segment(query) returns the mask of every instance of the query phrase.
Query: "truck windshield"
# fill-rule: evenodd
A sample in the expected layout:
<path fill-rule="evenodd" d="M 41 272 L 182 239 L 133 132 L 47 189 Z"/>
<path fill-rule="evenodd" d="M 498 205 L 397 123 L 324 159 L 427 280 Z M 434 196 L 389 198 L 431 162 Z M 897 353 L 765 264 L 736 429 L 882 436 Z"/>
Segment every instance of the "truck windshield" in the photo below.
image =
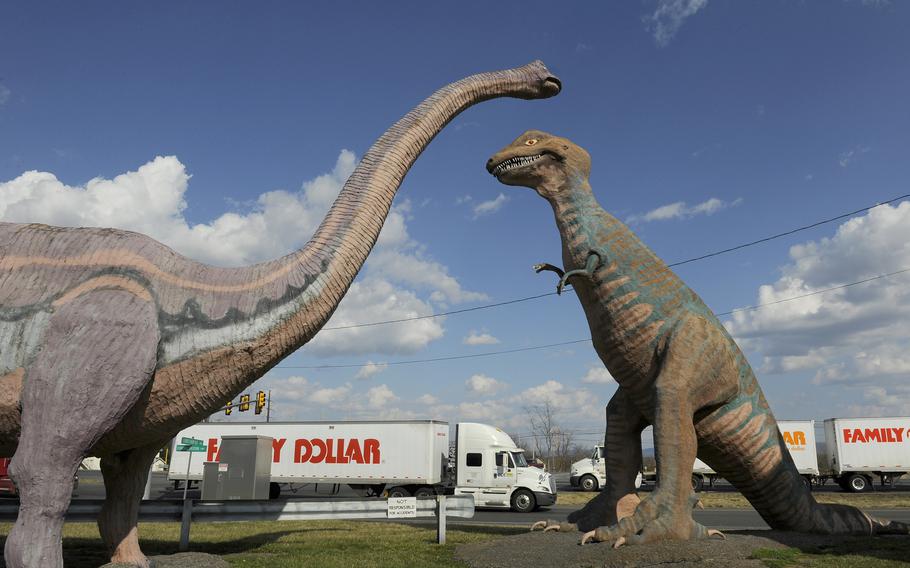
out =
<path fill-rule="evenodd" d="M 523 467 L 528 467 L 528 464 L 523 453 L 521 452 L 512 452 L 512 456 L 517 468 L 518 467 L 520 468 Z"/>

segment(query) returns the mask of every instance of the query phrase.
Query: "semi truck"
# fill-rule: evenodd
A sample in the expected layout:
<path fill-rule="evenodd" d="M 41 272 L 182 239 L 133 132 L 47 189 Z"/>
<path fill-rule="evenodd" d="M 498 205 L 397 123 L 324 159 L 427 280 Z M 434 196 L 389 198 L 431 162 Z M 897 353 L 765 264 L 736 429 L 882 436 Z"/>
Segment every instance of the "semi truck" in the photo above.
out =
<path fill-rule="evenodd" d="M 815 480 L 819 479 L 820 473 L 816 453 L 814 421 L 779 421 L 778 425 L 799 471 L 810 488 Z M 602 445 L 597 445 L 591 457 L 575 462 L 570 473 L 570 483 L 574 486 L 586 491 L 595 491 L 605 485 L 604 449 Z M 712 487 L 719 476 L 711 467 L 696 458 L 692 470 L 692 489 L 697 492 L 701 491 L 706 484 Z M 638 475 L 636 479 L 636 488 L 640 487 L 643 479 L 650 482 L 656 482 L 657 471 L 647 471 Z"/>
<path fill-rule="evenodd" d="M 910 470 L 910 417 L 891 417 L 887 418 L 865 418 L 829 419 L 824 421 L 825 443 L 822 449 L 821 461 L 826 474 L 835 480 L 845 491 L 862 492 L 872 487 L 873 476 L 878 476 L 882 485 L 891 485 Z"/>
<path fill-rule="evenodd" d="M 207 448 L 201 457 L 190 458 L 188 452 L 172 451 L 168 479 L 174 482 L 202 480 L 204 462 L 218 462 L 221 436 L 255 435 L 272 437 L 271 497 L 278 497 L 282 488 L 291 483 L 345 485 L 369 495 L 396 497 L 448 494 L 469 494 L 474 496 L 475 506 L 530 512 L 541 506 L 554 505 L 557 497 L 555 482 L 549 473 L 528 465 L 523 452 L 506 433 L 496 427 L 477 423 L 458 423 L 455 428 L 455 447 L 450 457 L 449 423 L 436 420 L 405 420 L 401 421 L 232 422 L 228 423 L 201 423 L 185 429 L 175 437 L 175 442 L 184 438 L 201 439 Z"/>

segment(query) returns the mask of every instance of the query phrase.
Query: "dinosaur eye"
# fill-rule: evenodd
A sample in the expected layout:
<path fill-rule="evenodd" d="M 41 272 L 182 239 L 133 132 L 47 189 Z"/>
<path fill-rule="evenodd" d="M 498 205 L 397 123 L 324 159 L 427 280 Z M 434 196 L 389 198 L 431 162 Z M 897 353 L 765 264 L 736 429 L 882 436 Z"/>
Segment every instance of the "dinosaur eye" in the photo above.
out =
<path fill-rule="evenodd" d="M 536 144 L 540 140 L 536 139 L 530 139 L 525 142 L 525 145 L 530 146 L 532 146 Z"/>

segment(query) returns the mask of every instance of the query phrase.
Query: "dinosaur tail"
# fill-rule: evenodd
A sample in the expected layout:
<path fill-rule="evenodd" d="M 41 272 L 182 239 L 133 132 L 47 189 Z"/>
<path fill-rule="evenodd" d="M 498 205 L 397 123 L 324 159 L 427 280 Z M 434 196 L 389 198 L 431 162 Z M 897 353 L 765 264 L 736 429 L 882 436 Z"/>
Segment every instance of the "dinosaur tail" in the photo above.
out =
<path fill-rule="evenodd" d="M 698 426 L 703 442 L 699 447 L 699 457 L 740 490 L 771 528 L 775 529 L 820 534 L 843 535 L 910 534 L 910 525 L 900 522 L 877 519 L 852 506 L 835 504 L 821 504 L 815 500 L 808 485 L 798 471 L 781 435 L 776 422 L 759 390 L 754 400 L 739 400 L 707 416 Z"/>

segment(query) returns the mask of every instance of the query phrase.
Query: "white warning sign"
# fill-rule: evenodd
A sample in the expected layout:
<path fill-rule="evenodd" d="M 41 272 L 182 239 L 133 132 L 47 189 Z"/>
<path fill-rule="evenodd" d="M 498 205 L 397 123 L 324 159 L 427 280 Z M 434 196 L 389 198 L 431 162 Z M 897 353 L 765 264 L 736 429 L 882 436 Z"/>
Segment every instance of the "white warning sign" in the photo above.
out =
<path fill-rule="evenodd" d="M 391 497 L 388 500 L 388 518 L 417 518 L 417 501 L 416 497 L 401 497 L 397 498 Z"/>

